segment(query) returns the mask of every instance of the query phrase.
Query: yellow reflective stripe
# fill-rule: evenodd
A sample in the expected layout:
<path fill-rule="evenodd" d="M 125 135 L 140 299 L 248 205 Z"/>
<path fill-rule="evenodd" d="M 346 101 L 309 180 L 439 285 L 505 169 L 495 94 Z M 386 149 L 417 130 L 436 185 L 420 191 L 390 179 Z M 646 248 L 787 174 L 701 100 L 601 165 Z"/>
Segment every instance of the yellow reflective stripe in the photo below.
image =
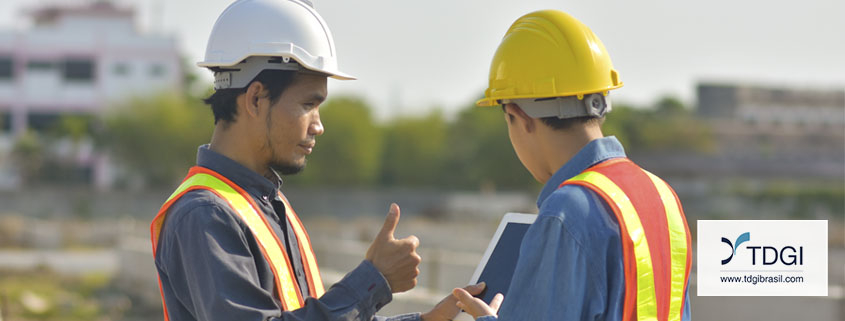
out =
<path fill-rule="evenodd" d="M 621 213 L 629 236 L 633 242 L 636 266 L 637 282 L 637 320 L 657 320 L 657 307 L 652 260 L 644 229 L 637 213 L 629 198 L 619 187 L 603 174 L 592 171 L 588 171 L 575 176 L 570 180 L 587 182 L 597 187 L 611 198 Z"/>
<path fill-rule="evenodd" d="M 203 173 L 196 173 L 182 183 L 171 197 L 173 197 L 191 186 L 204 186 L 214 190 L 229 203 L 241 219 L 249 228 L 268 257 L 267 259 L 276 273 L 278 283 L 280 287 L 286 310 L 294 310 L 301 307 L 298 294 L 294 286 L 293 280 L 289 272 L 287 258 L 275 238 L 273 233 L 261 217 L 262 214 L 256 211 L 247 199 L 223 181 L 211 175 Z"/>
<path fill-rule="evenodd" d="M 322 296 L 325 292 L 324 288 L 315 257 L 310 242 L 303 226 L 300 225 L 300 221 L 295 217 L 295 212 L 293 212 L 292 208 L 286 199 L 282 197 L 283 202 L 285 206 L 286 215 L 294 230 L 297 239 L 302 246 L 304 254 L 304 258 L 306 261 L 312 277 L 311 283 L 312 281 L 316 293 L 312 293 L 311 296 L 318 298 Z"/>
<path fill-rule="evenodd" d="M 670 247 L 671 245 L 671 276 L 669 321 L 680 320 L 683 312 L 681 310 L 684 298 L 686 266 L 687 262 L 687 248 L 686 231 L 684 223 L 678 203 L 668 184 L 661 179 L 649 172 L 644 170 L 654 184 L 661 198 L 665 209 L 668 224 Z"/>

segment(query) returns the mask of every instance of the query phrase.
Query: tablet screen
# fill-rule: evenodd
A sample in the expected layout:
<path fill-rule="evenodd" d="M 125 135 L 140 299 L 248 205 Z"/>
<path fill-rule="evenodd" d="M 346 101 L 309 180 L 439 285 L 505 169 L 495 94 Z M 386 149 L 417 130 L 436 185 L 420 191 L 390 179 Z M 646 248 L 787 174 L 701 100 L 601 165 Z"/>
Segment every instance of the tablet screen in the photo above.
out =
<path fill-rule="evenodd" d="M 519 251 L 524 235 L 537 215 L 525 214 L 507 213 L 500 224 L 483 257 L 470 283 L 475 284 L 482 281 L 486 282 L 486 289 L 478 297 L 489 304 L 497 292 L 506 295 L 519 255 Z"/>

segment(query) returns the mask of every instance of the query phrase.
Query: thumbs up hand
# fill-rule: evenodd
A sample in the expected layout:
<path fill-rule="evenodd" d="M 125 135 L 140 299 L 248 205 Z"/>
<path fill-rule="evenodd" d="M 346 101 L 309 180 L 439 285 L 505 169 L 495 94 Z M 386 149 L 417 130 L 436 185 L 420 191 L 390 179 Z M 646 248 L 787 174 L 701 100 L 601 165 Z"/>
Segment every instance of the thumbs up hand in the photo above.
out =
<path fill-rule="evenodd" d="M 400 217 L 400 211 L 399 206 L 393 203 L 385 220 L 382 228 L 369 248 L 366 254 L 366 259 L 372 263 L 386 279 L 393 293 L 403 292 L 412 289 L 417 283 L 416 277 L 420 274 L 418 266 L 422 260 L 416 252 L 419 242 L 418 238 L 412 235 L 398 240 L 394 238 L 394 232 Z"/>

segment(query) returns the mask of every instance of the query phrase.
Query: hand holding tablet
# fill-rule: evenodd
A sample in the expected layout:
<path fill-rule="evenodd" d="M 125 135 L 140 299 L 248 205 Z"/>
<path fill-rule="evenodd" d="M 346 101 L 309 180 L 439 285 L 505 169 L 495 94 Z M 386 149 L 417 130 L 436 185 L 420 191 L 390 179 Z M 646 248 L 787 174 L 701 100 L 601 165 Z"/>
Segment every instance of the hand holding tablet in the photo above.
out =
<path fill-rule="evenodd" d="M 519 257 L 519 250 L 524 236 L 530 226 L 535 221 L 537 214 L 507 213 L 502 220 L 497 229 L 471 279 L 469 284 L 476 284 L 480 282 L 486 282 L 486 288 L 478 297 L 488 304 L 492 302 L 497 292 L 506 295 Z"/>

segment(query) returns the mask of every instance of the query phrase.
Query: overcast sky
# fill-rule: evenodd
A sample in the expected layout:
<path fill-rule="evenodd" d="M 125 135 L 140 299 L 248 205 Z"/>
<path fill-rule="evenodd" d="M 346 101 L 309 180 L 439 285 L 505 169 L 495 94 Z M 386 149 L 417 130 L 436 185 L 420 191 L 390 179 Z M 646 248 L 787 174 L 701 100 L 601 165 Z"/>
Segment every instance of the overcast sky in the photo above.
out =
<path fill-rule="evenodd" d="M 844 88 L 845 81 L 845 0 L 809 0 L 801 1 L 759 0 L 640 1 L 444 0 L 407 1 L 395 0 L 314 0 L 316 8 L 327 22 L 334 36 L 341 70 L 359 77 L 356 81 L 330 80 L 330 96 L 345 93 L 361 94 L 376 107 L 380 116 L 419 114 L 438 107 L 450 113 L 474 101 L 485 90 L 490 61 L 499 41 L 510 24 L 521 15 L 538 9 L 551 8 L 566 11 L 588 25 L 603 41 L 626 87 L 613 92 L 616 99 L 641 104 L 650 103 L 662 95 L 675 95 L 687 102 L 693 102 L 696 81 L 746 82 L 805 88 Z M 232 0 L 114 0 L 119 3 L 135 7 L 139 14 L 138 28 L 144 32 L 171 33 L 177 38 L 184 53 L 192 61 L 201 60 L 214 20 Z M 0 28 L 21 28 L 27 23 L 20 10 L 45 2 L 80 2 L 76 0 L 1 0 L 0 5 Z M 210 82 L 208 71 L 196 69 Z"/>

